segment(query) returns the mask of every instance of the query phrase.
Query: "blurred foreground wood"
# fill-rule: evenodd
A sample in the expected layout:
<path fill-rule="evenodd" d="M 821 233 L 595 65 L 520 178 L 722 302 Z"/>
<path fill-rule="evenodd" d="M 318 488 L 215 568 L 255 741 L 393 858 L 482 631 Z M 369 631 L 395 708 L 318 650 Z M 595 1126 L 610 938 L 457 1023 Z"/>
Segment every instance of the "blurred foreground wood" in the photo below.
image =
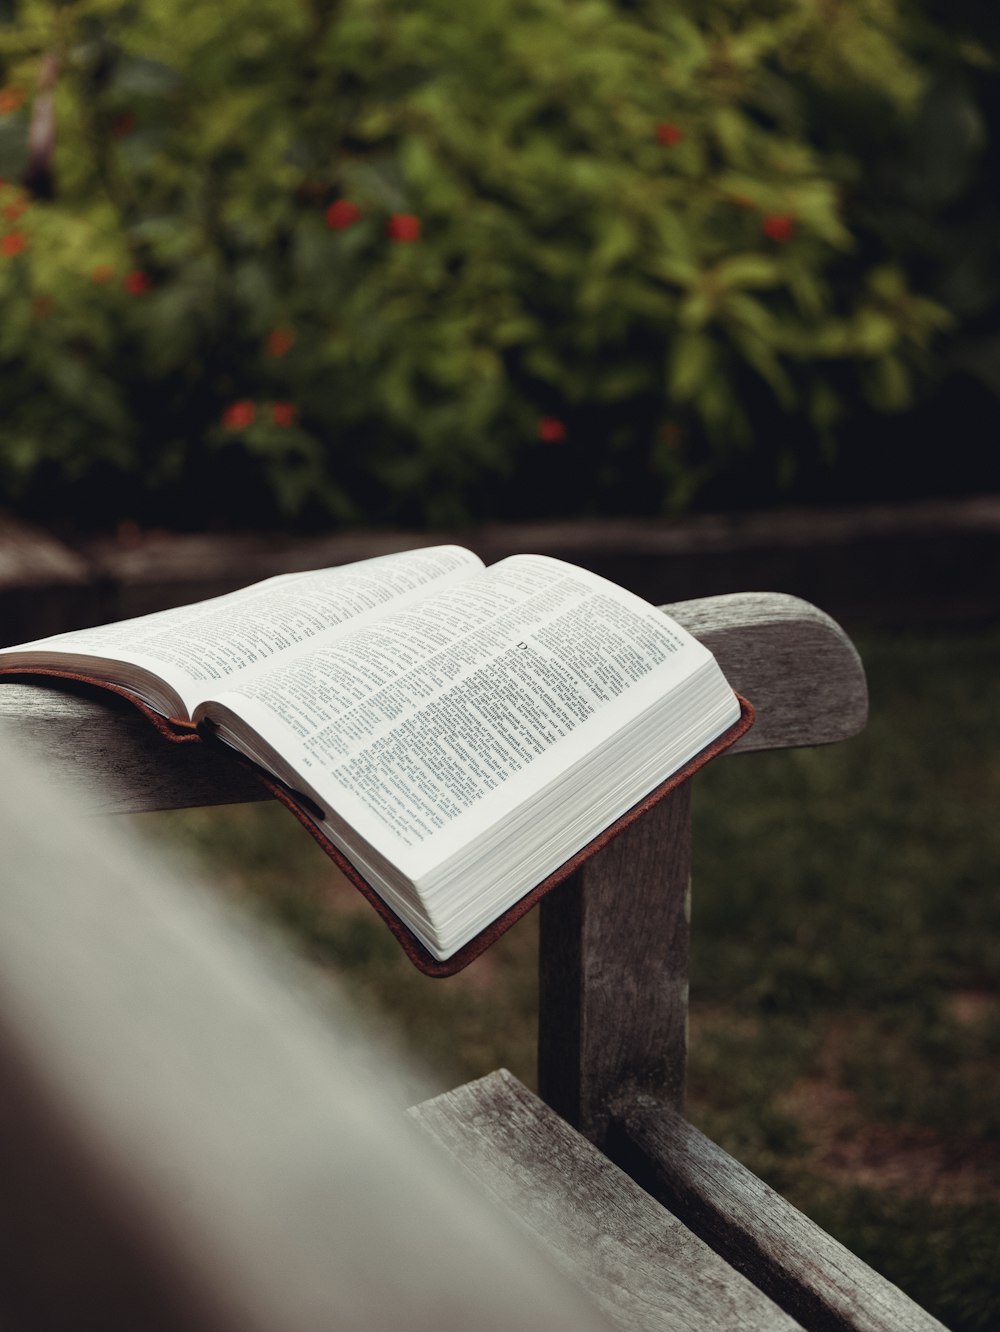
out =
<path fill-rule="evenodd" d="M 89 696 L 17 683 L 0 686 L 2 887 L 0 894 L 0 1166 L 4 1179 L 0 1325 L 13 1328 L 296 1329 L 362 1327 L 789 1329 L 924 1332 L 940 1325 L 684 1122 L 690 836 L 688 793 L 681 790 L 634 825 L 542 905 L 539 1099 L 502 1071 L 414 1109 L 422 1137 L 401 1122 L 397 1078 L 349 1017 L 313 995 L 293 964 L 203 892 L 173 880 L 104 823 L 71 810 L 135 810 L 248 798 L 242 772 L 162 743 L 141 718 Z M 829 617 L 791 596 L 749 594 L 677 604 L 669 610 L 714 650 L 733 686 L 757 706 L 758 722 L 737 749 L 776 748 L 846 739 L 865 724 L 865 676 L 850 641 Z"/>
<path fill-rule="evenodd" d="M 4 849 L 0 902 L 0 1322 L 6 1332 L 313 1332 L 337 1328 L 589 1328 L 601 1325 L 580 1294 L 457 1173 L 444 1167 L 403 1118 L 397 1069 L 361 1038 L 352 1013 L 318 994 L 295 964 L 204 891 L 178 881 L 108 824 L 82 818 L 53 788 L 52 778 L 4 734 L 0 768 L 0 841 Z"/>

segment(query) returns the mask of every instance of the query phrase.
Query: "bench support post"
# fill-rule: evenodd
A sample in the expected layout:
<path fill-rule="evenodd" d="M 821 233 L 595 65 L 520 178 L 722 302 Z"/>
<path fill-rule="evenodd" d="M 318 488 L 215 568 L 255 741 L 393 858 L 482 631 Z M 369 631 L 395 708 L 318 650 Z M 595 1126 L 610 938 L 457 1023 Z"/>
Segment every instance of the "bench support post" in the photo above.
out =
<path fill-rule="evenodd" d="M 541 903 L 540 933 L 539 1093 L 545 1101 L 599 1147 L 604 1145 L 612 1100 L 626 1082 L 665 1098 L 677 1110 L 683 1109 L 687 1037 L 690 857 L 691 841 L 690 786 L 687 782 L 647 812 Z"/>

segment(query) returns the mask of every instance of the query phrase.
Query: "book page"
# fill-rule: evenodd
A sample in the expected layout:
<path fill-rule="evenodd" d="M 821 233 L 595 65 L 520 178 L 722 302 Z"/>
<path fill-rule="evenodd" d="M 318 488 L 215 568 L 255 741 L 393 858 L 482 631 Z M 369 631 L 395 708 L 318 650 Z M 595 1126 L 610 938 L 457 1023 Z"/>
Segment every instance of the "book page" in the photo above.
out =
<path fill-rule="evenodd" d="M 384 556 L 336 568 L 281 575 L 216 598 L 108 625 L 54 636 L 7 652 L 20 655 L 29 650 L 89 656 L 134 664 L 163 678 L 177 691 L 190 712 L 207 690 L 299 650 L 340 627 L 374 620 L 393 606 L 405 606 L 425 595 L 430 587 L 450 583 L 482 568 L 482 561 L 470 552 L 456 546 L 442 546 Z"/>
<path fill-rule="evenodd" d="M 219 701 L 246 720 L 317 792 L 376 847 L 416 847 L 441 837 L 451 826 L 495 818 L 498 802 L 512 805 L 652 702 L 711 655 L 667 616 L 599 577 L 542 556 L 517 556 L 284 666 L 259 674 Z"/>

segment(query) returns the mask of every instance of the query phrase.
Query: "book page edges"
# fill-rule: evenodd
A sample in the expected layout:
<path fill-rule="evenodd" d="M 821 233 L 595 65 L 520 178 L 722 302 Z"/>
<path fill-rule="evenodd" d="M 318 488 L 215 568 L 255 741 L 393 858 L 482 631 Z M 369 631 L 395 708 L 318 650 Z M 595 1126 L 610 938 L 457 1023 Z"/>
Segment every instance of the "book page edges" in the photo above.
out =
<path fill-rule="evenodd" d="M 396 915 L 340 850 L 326 837 L 296 800 L 294 795 L 251 762 L 237 757 L 275 797 L 290 810 L 352 884 L 370 903 L 394 935 L 415 967 L 432 978 L 444 978 L 458 973 L 476 959 L 541 900 L 649 809 L 681 785 L 714 758 L 730 747 L 751 728 L 755 716 L 752 703 L 737 693 L 741 714 L 731 726 L 646 796 L 506 910 L 472 939 L 446 959 L 438 960 Z"/>

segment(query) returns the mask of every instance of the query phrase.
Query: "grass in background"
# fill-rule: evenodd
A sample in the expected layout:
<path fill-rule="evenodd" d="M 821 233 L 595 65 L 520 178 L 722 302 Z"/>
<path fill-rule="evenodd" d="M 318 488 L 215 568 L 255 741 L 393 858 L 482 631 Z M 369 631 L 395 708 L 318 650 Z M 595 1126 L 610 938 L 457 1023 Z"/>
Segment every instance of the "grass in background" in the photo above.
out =
<path fill-rule="evenodd" d="M 692 1038 L 689 1110 L 692 1121 L 958 1332 L 984 1332 L 1000 1324 L 1000 814 L 1000 635 L 873 639 L 860 643 L 872 692 L 872 718 L 864 735 L 846 744 L 816 750 L 730 758 L 709 768 L 696 782 L 696 848 L 692 951 Z M 532 914 L 458 978 L 430 982 L 413 969 L 381 922 L 281 808 L 260 805 L 142 817 L 143 828 L 190 846 L 228 890 L 281 924 L 318 966 L 337 975 L 390 1040 L 431 1068 L 432 1085 L 443 1087 L 505 1065 L 530 1084 L 534 1079 L 535 921 Z"/>
<path fill-rule="evenodd" d="M 861 641 L 872 698 L 870 726 L 857 740 L 829 748 L 745 757 L 714 765 L 697 785 L 690 1114 L 694 1121 L 825 1227 L 955 1329 L 983 1332 L 1000 1324 L 1000 1016 L 1000 745 L 1000 637 L 970 636 Z"/>

